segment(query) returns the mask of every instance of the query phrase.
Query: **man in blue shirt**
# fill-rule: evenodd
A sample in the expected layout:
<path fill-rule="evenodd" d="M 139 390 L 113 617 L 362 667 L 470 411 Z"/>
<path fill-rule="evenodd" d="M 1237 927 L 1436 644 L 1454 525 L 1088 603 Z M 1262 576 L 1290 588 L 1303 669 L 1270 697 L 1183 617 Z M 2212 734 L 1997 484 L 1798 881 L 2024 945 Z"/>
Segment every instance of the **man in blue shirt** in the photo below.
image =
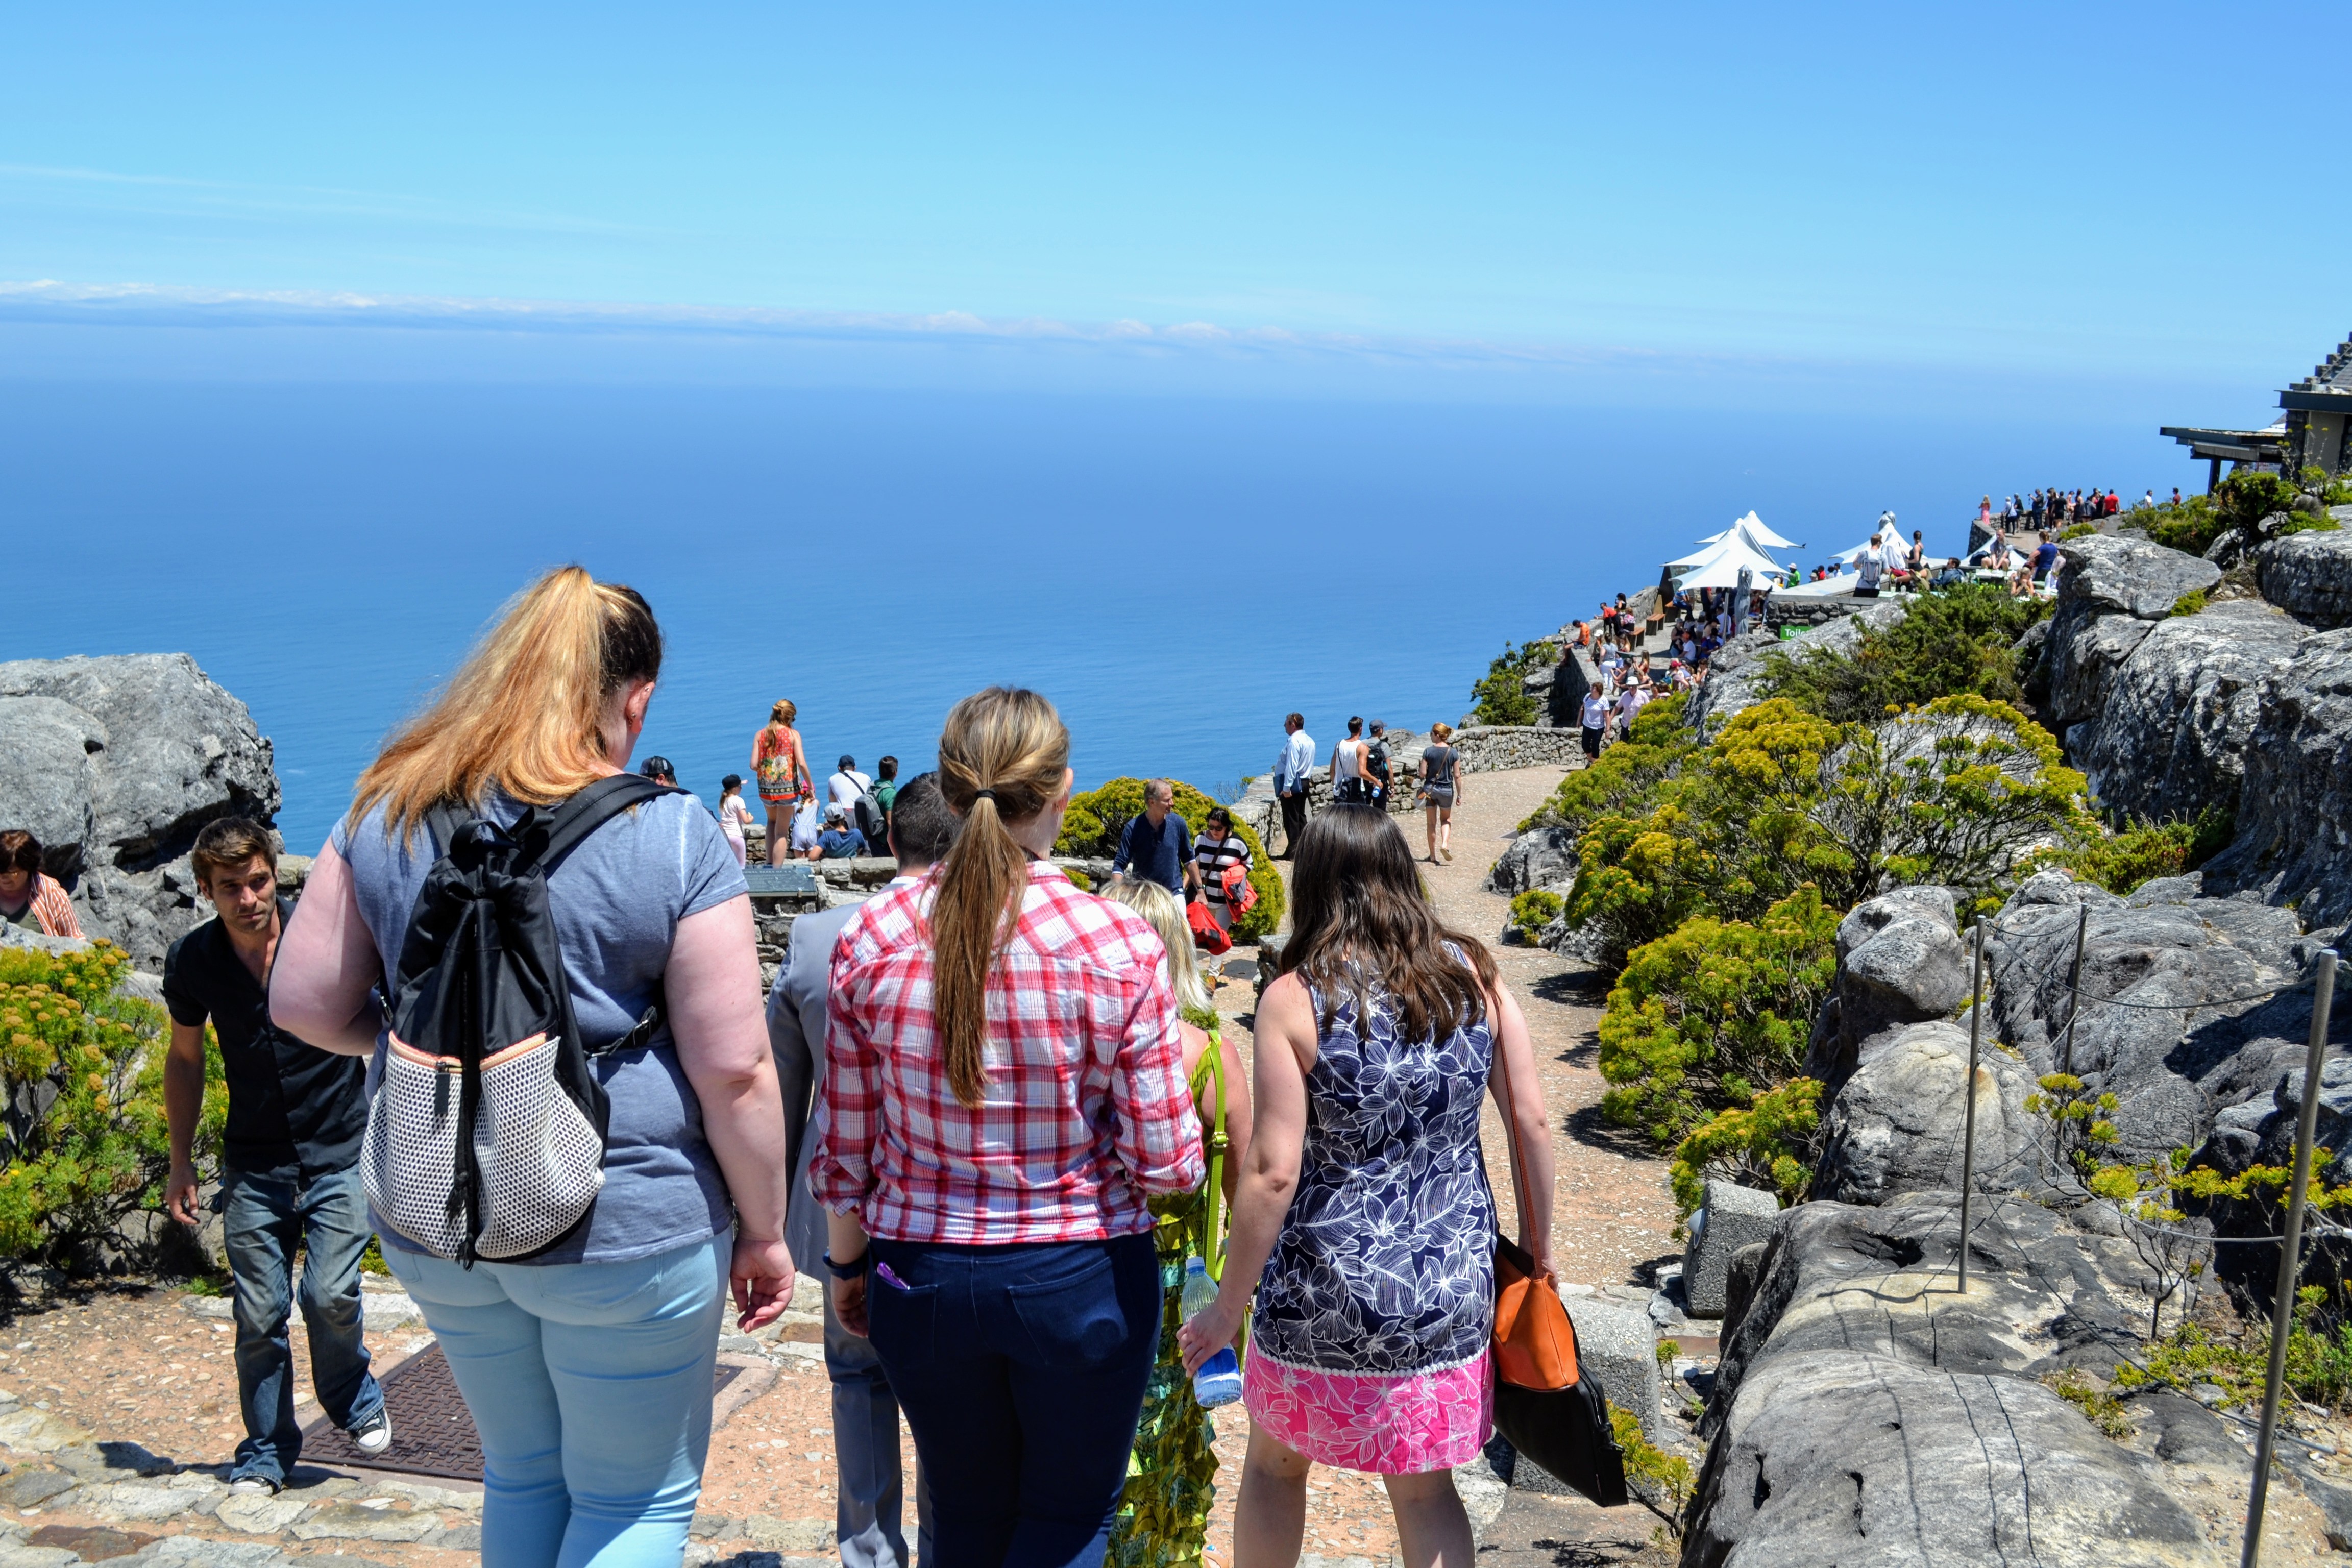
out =
<path fill-rule="evenodd" d="M 808 859 L 856 858 L 868 854 L 867 841 L 860 831 L 847 823 L 845 808 L 839 802 L 826 805 L 824 816 L 824 826 L 816 844 L 808 853 Z"/>
<path fill-rule="evenodd" d="M 1198 875 L 1190 832 L 1181 816 L 1172 812 L 1173 786 L 1168 779 L 1156 779 L 1147 782 L 1144 813 L 1129 822 L 1113 865 L 1114 876 L 1160 883 L 1181 900 L 1186 897 L 1187 889 L 1197 886 Z"/>

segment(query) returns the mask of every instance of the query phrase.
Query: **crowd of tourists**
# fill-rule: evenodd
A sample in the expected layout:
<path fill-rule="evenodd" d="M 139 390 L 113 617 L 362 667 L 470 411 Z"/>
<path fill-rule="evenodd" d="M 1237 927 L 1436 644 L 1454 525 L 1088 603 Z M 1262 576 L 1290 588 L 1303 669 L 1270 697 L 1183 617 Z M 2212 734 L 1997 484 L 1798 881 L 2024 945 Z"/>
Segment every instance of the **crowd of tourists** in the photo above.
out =
<path fill-rule="evenodd" d="M 852 1568 L 1198 1563 L 1214 1493 L 1212 1408 L 1236 1397 L 1250 1424 L 1231 1560 L 1245 1568 L 1297 1560 L 1312 1465 L 1381 1473 L 1412 1568 L 1471 1563 L 1471 1529 L 1450 1477 L 1492 1434 L 1496 1220 L 1477 1131 L 1486 1096 L 1509 1122 L 1520 1249 L 1550 1269 L 1551 1147 L 1525 1020 L 1477 939 L 1442 924 L 1391 812 L 1383 725 L 1353 721 L 1329 762 L 1333 805 L 1305 811 L 1315 743 L 1291 714 L 1280 764 L 1293 931 L 1256 1008 L 1250 1065 L 1208 998 L 1183 901 L 1238 900 L 1249 856 L 1222 809 L 1195 839 L 1155 780 L 1103 896 L 1083 890 L 1050 859 L 1073 787 L 1068 730 L 1043 695 L 992 687 L 946 715 L 931 773 L 869 778 L 842 758 L 817 834 L 879 838 L 898 874 L 868 900 L 799 918 L 763 1009 L 745 865 L 751 812 L 731 775 L 714 811 L 677 787 L 665 758 L 629 770 L 662 668 L 662 634 L 641 595 L 565 567 L 530 585 L 434 700 L 385 742 L 292 903 L 278 892 L 278 844 L 264 824 L 227 817 L 203 828 L 190 865 L 215 917 L 173 944 L 165 963 L 170 1215 L 194 1224 L 205 1194 L 194 1153 L 210 1049 L 218 1049 L 228 1098 L 216 1206 L 226 1223 L 243 1426 L 231 1489 L 276 1492 L 301 1455 L 289 1321 L 302 1312 L 319 1405 L 371 1455 L 397 1442 L 362 1333 L 359 1266 L 372 1237 L 446 1356 L 486 1455 L 482 1559 L 491 1568 L 678 1563 L 712 1440 L 711 1384 L 724 1312 L 748 1332 L 779 1319 L 801 1273 L 823 1279 L 842 1561 Z M 778 703 L 753 752 L 772 861 L 814 795 L 790 702 Z M 28 833 L 0 833 L 0 918 L 72 935 L 72 910 Z M 1434 861 L 1460 790 L 1459 759 L 1439 724 L 1419 766 Z M 912 1487 L 899 1470 L 902 1415 L 918 1455 Z"/>
<path fill-rule="evenodd" d="M 1346 722 L 1346 735 L 1332 751 L 1325 773 L 1332 804 L 1367 805 L 1386 816 L 1400 798 L 1395 792 L 1411 783 L 1412 799 L 1423 812 L 1426 858 L 1431 864 L 1450 863 L 1453 813 L 1464 797 L 1460 751 L 1452 744 L 1454 727 L 1443 721 L 1433 722 L 1413 778 L 1399 781 L 1384 721 L 1352 715 Z M 1285 717 L 1285 741 L 1272 773 L 1286 844 L 1279 858 L 1292 858 L 1307 822 L 1318 748 L 1299 712 Z"/>

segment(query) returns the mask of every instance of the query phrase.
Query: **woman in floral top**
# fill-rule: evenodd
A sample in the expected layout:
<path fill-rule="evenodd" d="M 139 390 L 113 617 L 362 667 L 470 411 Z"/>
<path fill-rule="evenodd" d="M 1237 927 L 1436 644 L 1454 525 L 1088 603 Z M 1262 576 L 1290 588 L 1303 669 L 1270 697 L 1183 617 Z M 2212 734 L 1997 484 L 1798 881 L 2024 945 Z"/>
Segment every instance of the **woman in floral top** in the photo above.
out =
<path fill-rule="evenodd" d="M 1491 1433 L 1495 1212 L 1479 1148 L 1480 1103 L 1492 1087 L 1528 1154 L 1518 1240 L 1543 1270 L 1550 1269 L 1551 1144 L 1525 1020 L 1477 941 L 1443 927 L 1422 889 L 1402 832 L 1380 810 L 1340 805 L 1312 820 L 1299 842 L 1285 975 L 1268 987 L 1255 1015 L 1253 1129 L 1219 1297 L 1181 1331 L 1188 1370 L 1231 1339 L 1257 1284 L 1244 1396 L 1254 1425 L 1237 1504 L 1235 1557 L 1244 1563 L 1295 1563 L 1302 1542 L 1307 1474 L 1315 1462 L 1383 1475 L 1407 1568 L 1471 1562 L 1471 1529 L 1449 1472 L 1478 1453 Z M 1508 1056 L 1509 1104 L 1491 1074 L 1497 1050 Z"/>

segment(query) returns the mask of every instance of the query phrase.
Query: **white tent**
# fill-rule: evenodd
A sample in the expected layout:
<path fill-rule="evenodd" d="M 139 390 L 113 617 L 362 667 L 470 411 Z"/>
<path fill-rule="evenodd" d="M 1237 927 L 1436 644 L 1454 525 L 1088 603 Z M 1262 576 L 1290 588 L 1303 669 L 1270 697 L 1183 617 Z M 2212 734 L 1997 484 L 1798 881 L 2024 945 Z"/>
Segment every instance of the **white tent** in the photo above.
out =
<path fill-rule="evenodd" d="M 1754 545 L 1764 550 L 1801 548 L 1797 542 L 1788 541 L 1765 526 L 1752 510 L 1733 524 L 1732 529 L 1700 540 L 1700 543 L 1713 543 L 1722 541 L 1737 531 L 1744 531 Z"/>
<path fill-rule="evenodd" d="M 1744 565 L 1752 568 L 1759 576 L 1780 574 L 1781 565 L 1735 531 L 1728 537 L 1691 556 L 1667 563 L 1667 570 L 1676 576 L 1678 588 L 1732 586 L 1739 568 Z M 1704 583 L 1690 574 L 1711 570 L 1727 562 L 1730 574 L 1718 583 L 1711 574 Z"/>
<path fill-rule="evenodd" d="M 1752 586 L 1768 586 L 1767 576 L 1778 577 L 1782 571 L 1780 565 L 1737 547 L 1725 549 L 1713 558 L 1695 565 L 1677 578 L 1676 585 L 1679 590 L 1737 587 L 1742 571 L 1750 573 Z"/>

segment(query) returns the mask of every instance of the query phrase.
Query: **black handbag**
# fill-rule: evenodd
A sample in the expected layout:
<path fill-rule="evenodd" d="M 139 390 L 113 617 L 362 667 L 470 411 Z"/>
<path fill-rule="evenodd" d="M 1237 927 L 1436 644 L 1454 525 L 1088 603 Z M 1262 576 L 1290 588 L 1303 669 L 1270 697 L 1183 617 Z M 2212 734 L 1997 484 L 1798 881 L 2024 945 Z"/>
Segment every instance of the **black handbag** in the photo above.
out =
<path fill-rule="evenodd" d="M 1517 1343 L 1497 1346 L 1494 1361 L 1495 1426 L 1517 1451 L 1564 1484 L 1602 1507 L 1618 1507 L 1629 1502 L 1622 1456 L 1609 1417 L 1605 1391 L 1576 1351 L 1572 1319 L 1562 1311 L 1549 1275 L 1538 1275 L 1534 1258 L 1498 1231 L 1495 1243 L 1499 1338 L 1506 1282 L 1518 1289 L 1517 1315 L 1549 1320 L 1541 1326 L 1548 1334 L 1565 1328 L 1566 1346 L 1544 1345 L 1549 1353 L 1534 1359 L 1545 1368 L 1562 1362 L 1566 1367 L 1543 1376 L 1527 1356 L 1503 1353 L 1528 1348 Z M 1498 1037 L 1494 1049 L 1504 1091 L 1503 1113 L 1516 1197 L 1526 1214 L 1522 1163 L 1509 1100 L 1509 1075 Z M 1549 1382 L 1551 1375 L 1568 1377 L 1565 1386 L 1538 1387 L 1525 1384 Z"/>

